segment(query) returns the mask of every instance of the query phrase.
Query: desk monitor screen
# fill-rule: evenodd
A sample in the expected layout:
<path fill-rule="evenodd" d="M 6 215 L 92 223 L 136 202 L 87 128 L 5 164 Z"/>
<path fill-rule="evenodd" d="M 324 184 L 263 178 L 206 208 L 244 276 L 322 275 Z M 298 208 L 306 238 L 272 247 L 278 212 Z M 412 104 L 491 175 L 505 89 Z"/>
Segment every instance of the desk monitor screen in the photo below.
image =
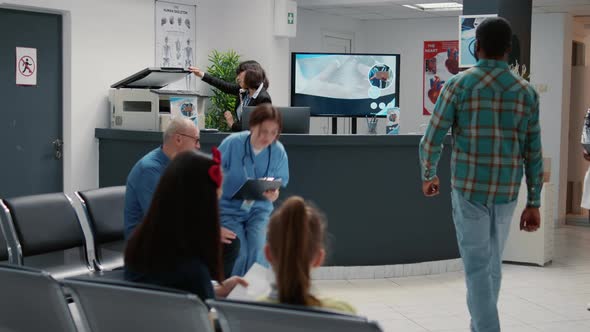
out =
<path fill-rule="evenodd" d="M 283 124 L 282 133 L 301 134 L 309 134 L 310 120 L 310 107 L 276 107 L 281 114 Z M 250 114 L 256 107 L 244 107 L 242 118 L 242 130 L 246 130 L 249 129 L 249 122 Z"/>
<path fill-rule="evenodd" d="M 292 53 L 291 92 L 291 106 L 311 106 L 312 116 L 326 116 L 363 117 L 372 115 L 385 116 L 388 109 L 399 106 L 399 90 L 400 56 L 396 54 L 350 54 L 328 53 Z"/>

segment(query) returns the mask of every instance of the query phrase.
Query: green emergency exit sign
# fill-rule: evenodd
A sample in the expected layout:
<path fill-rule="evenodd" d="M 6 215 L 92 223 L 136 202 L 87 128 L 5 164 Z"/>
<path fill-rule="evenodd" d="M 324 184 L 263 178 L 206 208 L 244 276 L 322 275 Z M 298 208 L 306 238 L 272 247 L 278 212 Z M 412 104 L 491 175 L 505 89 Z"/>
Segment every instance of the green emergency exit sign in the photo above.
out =
<path fill-rule="evenodd" d="M 293 12 L 289 12 L 288 15 L 288 24 L 294 24 L 294 14 Z"/>

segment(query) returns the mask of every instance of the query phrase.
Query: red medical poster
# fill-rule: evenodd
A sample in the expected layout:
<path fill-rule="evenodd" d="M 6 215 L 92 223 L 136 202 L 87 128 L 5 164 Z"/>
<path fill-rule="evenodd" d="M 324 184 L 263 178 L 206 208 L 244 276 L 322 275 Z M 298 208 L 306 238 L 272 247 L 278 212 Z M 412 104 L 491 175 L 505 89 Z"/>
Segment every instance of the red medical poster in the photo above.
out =
<path fill-rule="evenodd" d="M 438 97 L 445 82 L 459 72 L 458 57 L 458 41 L 424 41 L 423 86 L 424 91 L 423 100 L 423 115 L 431 115 Z"/>

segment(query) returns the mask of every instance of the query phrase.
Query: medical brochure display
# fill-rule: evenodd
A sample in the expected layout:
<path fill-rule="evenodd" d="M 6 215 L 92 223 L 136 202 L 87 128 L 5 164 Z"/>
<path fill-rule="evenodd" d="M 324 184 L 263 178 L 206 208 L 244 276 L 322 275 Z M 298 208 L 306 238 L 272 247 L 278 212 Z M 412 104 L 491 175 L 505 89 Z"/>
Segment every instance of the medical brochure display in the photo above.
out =
<path fill-rule="evenodd" d="M 193 91 L 165 90 L 161 88 L 186 77 L 190 72 L 181 68 L 157 68 L 144 69 L 112 85 L 109 92 L 111 128 L 118 129 L 160 131 L 160 119 L 162 115 L 170 116 L 181 115 L 187 116 L 196 122 L 196 108 L 198 95 Z"/>

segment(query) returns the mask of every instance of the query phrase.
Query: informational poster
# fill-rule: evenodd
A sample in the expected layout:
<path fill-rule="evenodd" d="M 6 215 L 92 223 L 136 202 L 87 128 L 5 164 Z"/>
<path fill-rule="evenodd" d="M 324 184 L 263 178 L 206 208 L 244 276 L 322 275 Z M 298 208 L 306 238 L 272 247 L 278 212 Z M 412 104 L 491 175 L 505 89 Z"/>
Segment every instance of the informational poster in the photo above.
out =
<path fill-rule="evenodd" d="M 197 127 L 198 125 L 198 116 L 196 107 L 197 103 L 197 97 L 170 97 L 170 104 L 171 116 L 175 117 L 178 116 L 183 116 L 188 118 L 192 120 Z"/>
<path fill-rule="evenodd" d="M 400 122 L 399 120 L 400 116 L 400 112 L 399 108 L 395 107 L 396 108 L 392 108 L 387 111 L 386 133 L 386 134 L 391 135 L 398 135 L 399 133 L 400 125 L 399 127 Z"/>
<path fill-rule="evenodd" d="M 424 67 L 423 71 L 424 75 L 423 86 L 424 91 L 423 98 L 423 115 L 431 115 L 435 104 L 446 81 L 459 72 L 458 52 L 458 41 L 424 41 Z"/>
<path fill-rule="evenodd" d="M 485 19 L 489 17 L 497 17 L 497 14 L 491 14 L 487 15 L 467 15 L 459 16 L 459 39 L 460 43 L 459 48 L 459 67 L 464 68 L 471 67 L 476 64 L 477 60 L 475 58 L 475 34 L 477 26 Z"/>
<path fill-rule="evenodd" d="M 155 58 L 156 66 L 163 67 L 174 67 L 187 68 L 195 64 L 196 15 L 196 6 L 192 5 L 179 4 L 163 1 L 156 1 L 155 25 L 156 29 L 155 38 Z"/>
<path fill-rule="evenodd" d="M 37 48 L 16 47 L 16 66 L 15 70 L 16 74 L 16 85 L 31 86 L 37 85 Z"/>

